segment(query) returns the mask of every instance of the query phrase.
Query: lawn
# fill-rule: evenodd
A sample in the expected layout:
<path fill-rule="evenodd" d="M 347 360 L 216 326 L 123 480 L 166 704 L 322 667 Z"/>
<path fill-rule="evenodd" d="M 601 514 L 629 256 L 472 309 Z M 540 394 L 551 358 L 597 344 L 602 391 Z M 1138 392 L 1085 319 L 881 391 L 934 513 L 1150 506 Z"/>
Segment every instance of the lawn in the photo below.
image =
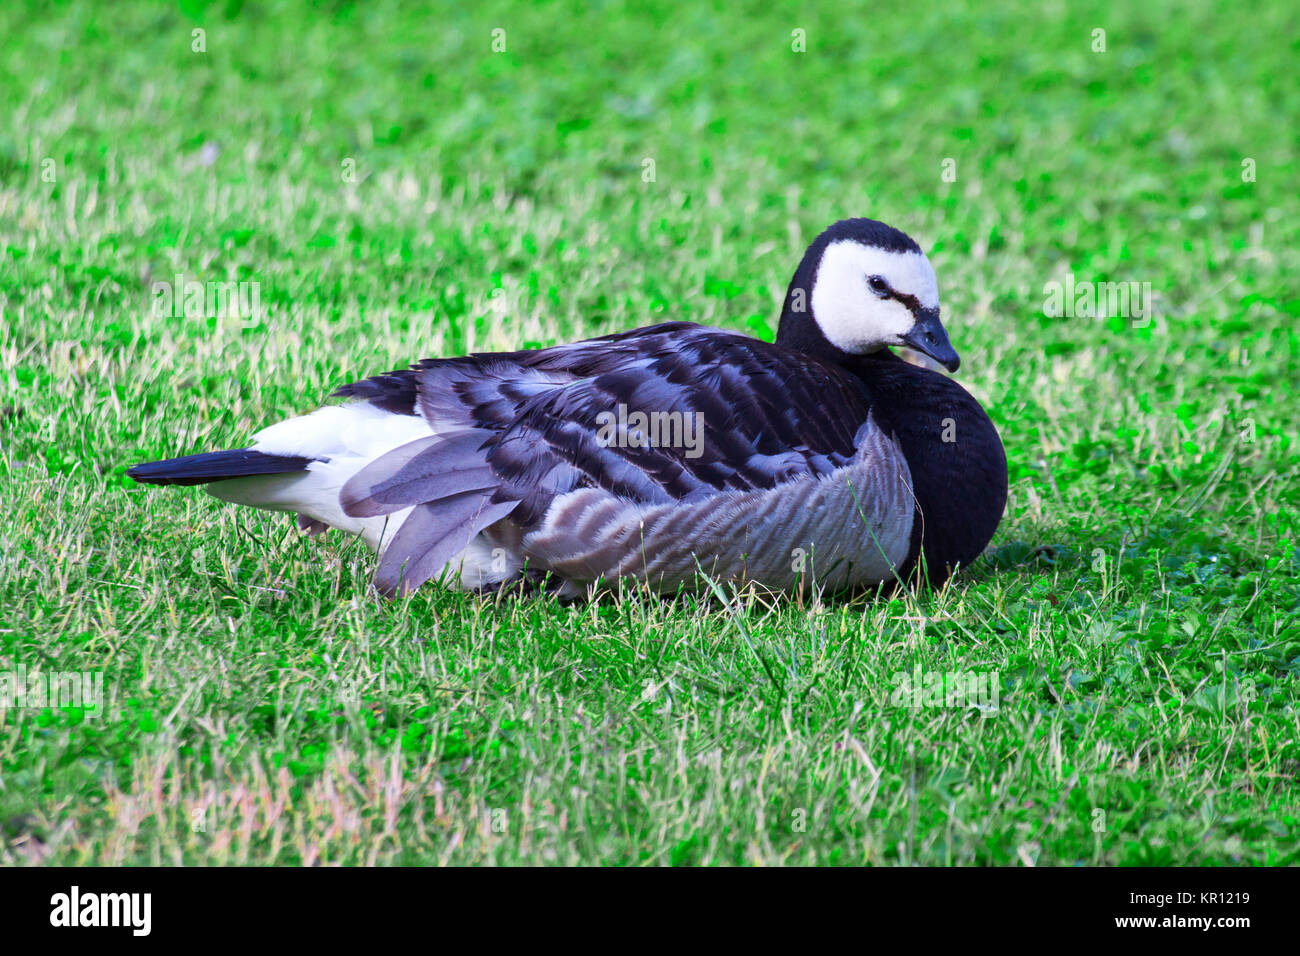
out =
<path fill-rule="evenodd" d="M 1300 862 L 1300 550 L 1297 546 L 1300 221 L 1300 10 L 1279 0 L 1232 12 L 1215 3 L 697 4 L 549 2 L 467 6 L 185 1 L 0 5 L 0 674 L 98 674 L 101 706 L 0 704 L 0 863 L 515 864 L 1275 864 Z M 1012 473 L 1007 513 L 987 553 L 943 590 L 878 599 L 785 599 L 742 591 L 663 601 L 628 591 L 570 607 L 533 595 L 468 596 L 429 587 L 390 603 L 369 587 L 374 557 L 341 533 L 309 540 L 287 518 L 228 506 L 193 489 L 146 489 L 123 475 L 133 462 L 241 445 L 262 425 L 318 406 L 335 386 L 424 357 L 543 345 L 680 318 L 771 337 L 786 285 L 807 243 L 831 221 L 864 214 L 912 233 L 933 259 L 963 384 L 984 404 L 1003 436 Z M 1047 289 L 1066 283 L 1144 283 L 1157 305 L 1143 316 L 1054 316 Z M 156 283 L 255 282 L 252 317 L 159 311 Z M 982 708 L 911 689 L 970 674 L 997 692 Z"/>

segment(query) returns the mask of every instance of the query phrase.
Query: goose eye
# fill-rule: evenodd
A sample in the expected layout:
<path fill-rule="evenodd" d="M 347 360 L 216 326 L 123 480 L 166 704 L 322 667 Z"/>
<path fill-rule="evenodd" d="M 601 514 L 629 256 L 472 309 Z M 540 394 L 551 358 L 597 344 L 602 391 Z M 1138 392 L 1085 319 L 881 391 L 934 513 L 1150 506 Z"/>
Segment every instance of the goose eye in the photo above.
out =
<path fill-rule="evenodd" d="M 868 285 L 871 291 L 880 298 L 887 298 L 890 292 L 890 288 L 887 282 L 880 276 L 870 276 L 868 279 Z"/>

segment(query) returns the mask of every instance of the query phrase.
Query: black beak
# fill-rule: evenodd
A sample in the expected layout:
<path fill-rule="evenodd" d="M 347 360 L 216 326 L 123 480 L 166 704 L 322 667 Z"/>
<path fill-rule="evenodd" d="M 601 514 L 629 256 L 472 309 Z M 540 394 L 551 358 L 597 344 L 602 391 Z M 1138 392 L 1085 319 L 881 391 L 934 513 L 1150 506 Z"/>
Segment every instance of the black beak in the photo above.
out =
<path fill-rule="evenodd" d="M 909 332 L 902 337 L 903 342 L 910 347 L 925 354 L 938 362 L 951 372 L 956 372 L 960 364 L 960 358 L 951 345 L 946 331 L 940 321 L 938 310 L 923 310 L 916 313 L 916 322 Z"/>

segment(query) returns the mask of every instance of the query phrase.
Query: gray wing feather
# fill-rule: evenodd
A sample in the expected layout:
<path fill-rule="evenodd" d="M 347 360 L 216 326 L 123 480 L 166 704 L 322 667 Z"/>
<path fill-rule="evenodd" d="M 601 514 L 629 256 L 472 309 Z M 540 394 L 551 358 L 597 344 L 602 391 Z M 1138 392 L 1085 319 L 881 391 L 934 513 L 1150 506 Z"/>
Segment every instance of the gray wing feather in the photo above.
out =
<path fill-rule="evenodd" d="M 463 551 L 482 530 L 506 516 L 518 506 L 518 500 L 492 504 L 490 492 L 468 491 L 441 500 L 422 503 L 414 508 L 384 552 L 374 576 L 374 583 L 381 593 L 389 597 L 404 595 L 439 574 L 448 563 Z"/>
<path fill-rule="evenodd" d="M 349 479 L 339 494 L 344 513 L 358 517 L 382 516 L 408 508 L 412 509 L 383 551 L 373 582 L 380 592 L 390 597 L 405 594 L 437 575 L 466 548 L 481 531 L 510 514 L 521 503 L 517 500 L 492 502 L 501 482 L 488 465 L 483 447 L 489 435 L 481 430 L 467 429 L 407 443 L 375 460 Z"/>
<path fill-rule="evenodd" d="M 420 439 L 406 444 L 376 459 L 347 481 L 340 493 L 340 502 L 344 513 L 358 518 L 390 514 L 412 505 L 438 500 L 470 491 L 495 491 L 501 482 L 489 466 L 481 447 L 491 436 L 482 431 L 471 429 L 448 435 Z"/>

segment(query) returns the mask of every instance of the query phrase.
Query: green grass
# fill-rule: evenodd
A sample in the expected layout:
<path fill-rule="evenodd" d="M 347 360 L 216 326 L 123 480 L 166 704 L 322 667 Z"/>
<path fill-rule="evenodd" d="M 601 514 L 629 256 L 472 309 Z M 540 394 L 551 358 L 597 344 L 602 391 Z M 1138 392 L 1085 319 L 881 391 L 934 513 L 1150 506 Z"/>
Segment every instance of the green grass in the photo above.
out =
<path fill-rule="evenodd" d="M 0 26 L 0 669 L 101 672 L 104 715 L 63 708 L 0 709 L 0 861 L 11 863 L 700 863 L 1278 864 L 1300 859 L 1300 554 L 1297 544 L 1300 223 L 1296 5 L 1279 1 L 1224 13 L 1220 4 L 967 4 L 699 5 L 539 3 L 487 10 L 189 0 L 178 8 L 144 3 L 3 5 Z M 422 357 L 563 341 L 676 318 L 771 335 L 781 296 L 806 243 L 832 220 L 866 214 L 906 229 L 932 252 L 961 374 L 1001 430 L 1011 464 L 1010 505 L 989 553 L 941 593 L 828 603 L 742 595 L 663 602 L 628 593 L 569 608 L 528 596 L 469 597 L 429 588 L 390 604 L 369 589 L 373 558 L 344 535 L 306 540 L 286 518 L 229 507 L 195 491 L 138 488 L 122 472 L 135 461 L 239 445 L 261 425 L 315 407 L 334 386 Z M 1148 281 L 1162 302 L 1156 322 L 1046 318 L 1043 285 L 1068 273 L 1090 281 Z M 258 282 L 263 310 L 253 321 L 153 317 L 150 283 L 175 276 Z M 899 704 L 896 674 L 995 674 L 998 711 Z"/>

